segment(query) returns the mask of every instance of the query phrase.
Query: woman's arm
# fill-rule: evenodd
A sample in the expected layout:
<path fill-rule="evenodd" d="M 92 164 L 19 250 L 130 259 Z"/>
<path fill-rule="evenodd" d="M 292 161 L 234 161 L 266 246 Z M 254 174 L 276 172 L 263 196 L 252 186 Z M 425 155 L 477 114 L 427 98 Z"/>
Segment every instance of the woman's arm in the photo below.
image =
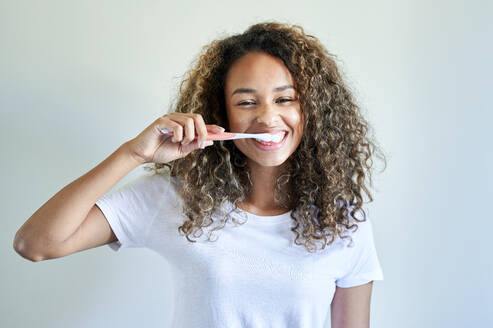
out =
<path fill-rule="evenodd" d="M 363 285 L 347 288 L 343 288 L 336 286 L 336 290 L 331 305 L 331 328 L 370 328 L 370 305 L 373 280 Z"/>
<path fill-rule="evenodd" d="M 109 238 L 111 229 L 104 219 L 104 215 L 95 207 L 94 203 L 126 175 L 142 163 L 132 155 L 128 148 L 128 143 L 124 143 L 107 158 L 91 170 L 66 186 L 59 191 L 30 217 L 17 232 L 14 239 L 14 249 L 25 258 L 37 261 L 55 257 L 64 255 L 111 241 Z M 77 239 L 69 239 L 75 235 Z M 85 221 L 88 216 L 89 221 Z"/>

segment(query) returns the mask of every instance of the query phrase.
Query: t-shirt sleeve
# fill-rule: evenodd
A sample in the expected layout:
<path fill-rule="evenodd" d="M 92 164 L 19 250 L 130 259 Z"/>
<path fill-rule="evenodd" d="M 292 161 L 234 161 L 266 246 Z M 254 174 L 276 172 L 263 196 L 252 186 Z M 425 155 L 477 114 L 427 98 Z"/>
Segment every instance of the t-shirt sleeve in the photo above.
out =
<path fill-rule="evenodd" d="M 158 214 L 163 201 L 163 197 L 167 187 L 166 182 L 162 176 L 158 174 L 155 175 L 143 174 L 130 180 L 117 189 L 110 191 L 103 196 L 95 203 L 101 210 L 116 236 L 118 240 L 107 245 L 114 251 L 118 251 L 122 248 L 132 247 L 136 248 L 145 246 L 147 236 L 154 219 Z"/>
<path fill-rule="evenodd" d="M 372 221 L 366 215 L 366 221 L 362 222 L 355 222 L 358 226 L 357 230 L 351 234 L 354 243 L 348 256 L 349 261 L 344 275 L 335 281 L 336 286 L 345 288 L 352 287 L 364 284 L 374 280 L 383 280 L 384 278 L 381 266 L 378 257 L 374 241 Z M 363 218 L 358 215 L 358 219 Z"/>

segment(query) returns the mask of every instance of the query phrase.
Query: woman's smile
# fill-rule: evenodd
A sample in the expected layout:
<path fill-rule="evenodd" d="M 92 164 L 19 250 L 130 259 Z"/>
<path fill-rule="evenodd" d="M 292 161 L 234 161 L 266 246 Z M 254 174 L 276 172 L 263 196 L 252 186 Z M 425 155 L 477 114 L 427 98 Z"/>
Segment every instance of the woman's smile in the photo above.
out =
<path fill-rule="evenodd" d="M 264 151 L 270 151 L 280 149 L 285 143 L 288 136 L 288 132 L 287 131 L 283 131 L 278 134 L 279 136 L 280 141 L 278 142 L 274 142 L 276 141 L 269 142 L 263 141 L 259 139 L 251 139 L 249 140 L 253 140 L 255 145 L 260 149 Z"/>

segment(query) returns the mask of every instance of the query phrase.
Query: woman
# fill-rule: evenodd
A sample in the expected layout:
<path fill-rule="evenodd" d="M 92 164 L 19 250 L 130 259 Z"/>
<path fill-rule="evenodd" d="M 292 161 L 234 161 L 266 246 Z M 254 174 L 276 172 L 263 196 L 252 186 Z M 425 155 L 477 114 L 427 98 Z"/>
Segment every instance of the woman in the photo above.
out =
<path fill-rule="evenodd" d="M 79 251 L 107 244 L 115 251 L 127 247 L 148 247 L 163 256 L 171 266 L 176 291 L 173 327 L 322 327 L 330 304 L 332 327 L 368 327 L 372 281 L 384 279 L 373 241 L 372 227 L 362 208 L 362 190 L 371 196 L 363 182 L 371 167 L 365 162 L 372 156 L 375 145 L 367 136 L 368 126 L 344 83 L 333 58 L 315 37 L 305 34 L 302 28 L 273 22 L 252 25 L 242 34 L 214 41 L 206 47 L 180 86 L 178 102 L 170 113 L 160 117 L 133 139 L 127 142 L 94 169 L 64 188 L 38 210 L 18 231 L 15 241 L 15 250 L 25 257 L 35 261 L 65 256 Z M 255 139 L 240 139 L 232 141 L 206 141 L 207 136 L 226 130 L 235 132 L 284 134 L 281 142 L 267 145 Z M 153 163 L 144 168 L 154 174 L 141 176 L 112 193 L 106 192 L 139 164 Z M 163 133 L 162 129 L 173 130 L 173 135 Z"/>

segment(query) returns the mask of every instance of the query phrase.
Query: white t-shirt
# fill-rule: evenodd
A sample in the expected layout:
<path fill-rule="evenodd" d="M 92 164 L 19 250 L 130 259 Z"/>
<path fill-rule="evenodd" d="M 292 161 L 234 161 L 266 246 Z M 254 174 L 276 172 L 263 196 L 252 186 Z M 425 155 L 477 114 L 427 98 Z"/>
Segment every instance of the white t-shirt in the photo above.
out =
<path fill-rule="evenodd" d="M 361 285 L 373 280 L 383 280 L 383 275 L 374 244 L 372 226 L 368 217 L 352 235 L 354 247 L 347 247 L 349 239 L 338 239 L 331 245 L 311 254 L 301 245 L 294 244 L 295 234 L 290 229 L 294 224 L 289 212 L 274 216 L 259 216 L 240 210 L 230 213 L 231 217 L 246 223 L 236 226 L 230 221 L 221 229 L 213 233 L 213 242 L 205 240 L 210 227 L 204 228 L 204 234 L 194 243 L 190 242 L 176 230 L 187 219 L 181 210 L 182 200 L 171 184 L 170 177 L 166 175 L 145 173 L 100 198 L 96 203 L 106 217 L 118 240 L 108 246 L 115 251 L 128 247 L 146 247 L 156 252 L 164 258 L 170 266 L 175 288 L 172 327 L 229 327 L 323 327 L 335 290 L 335 286 L 346 287 Z M 224 208 L 227 214 L 233 208 L 230 202 Z"/>

